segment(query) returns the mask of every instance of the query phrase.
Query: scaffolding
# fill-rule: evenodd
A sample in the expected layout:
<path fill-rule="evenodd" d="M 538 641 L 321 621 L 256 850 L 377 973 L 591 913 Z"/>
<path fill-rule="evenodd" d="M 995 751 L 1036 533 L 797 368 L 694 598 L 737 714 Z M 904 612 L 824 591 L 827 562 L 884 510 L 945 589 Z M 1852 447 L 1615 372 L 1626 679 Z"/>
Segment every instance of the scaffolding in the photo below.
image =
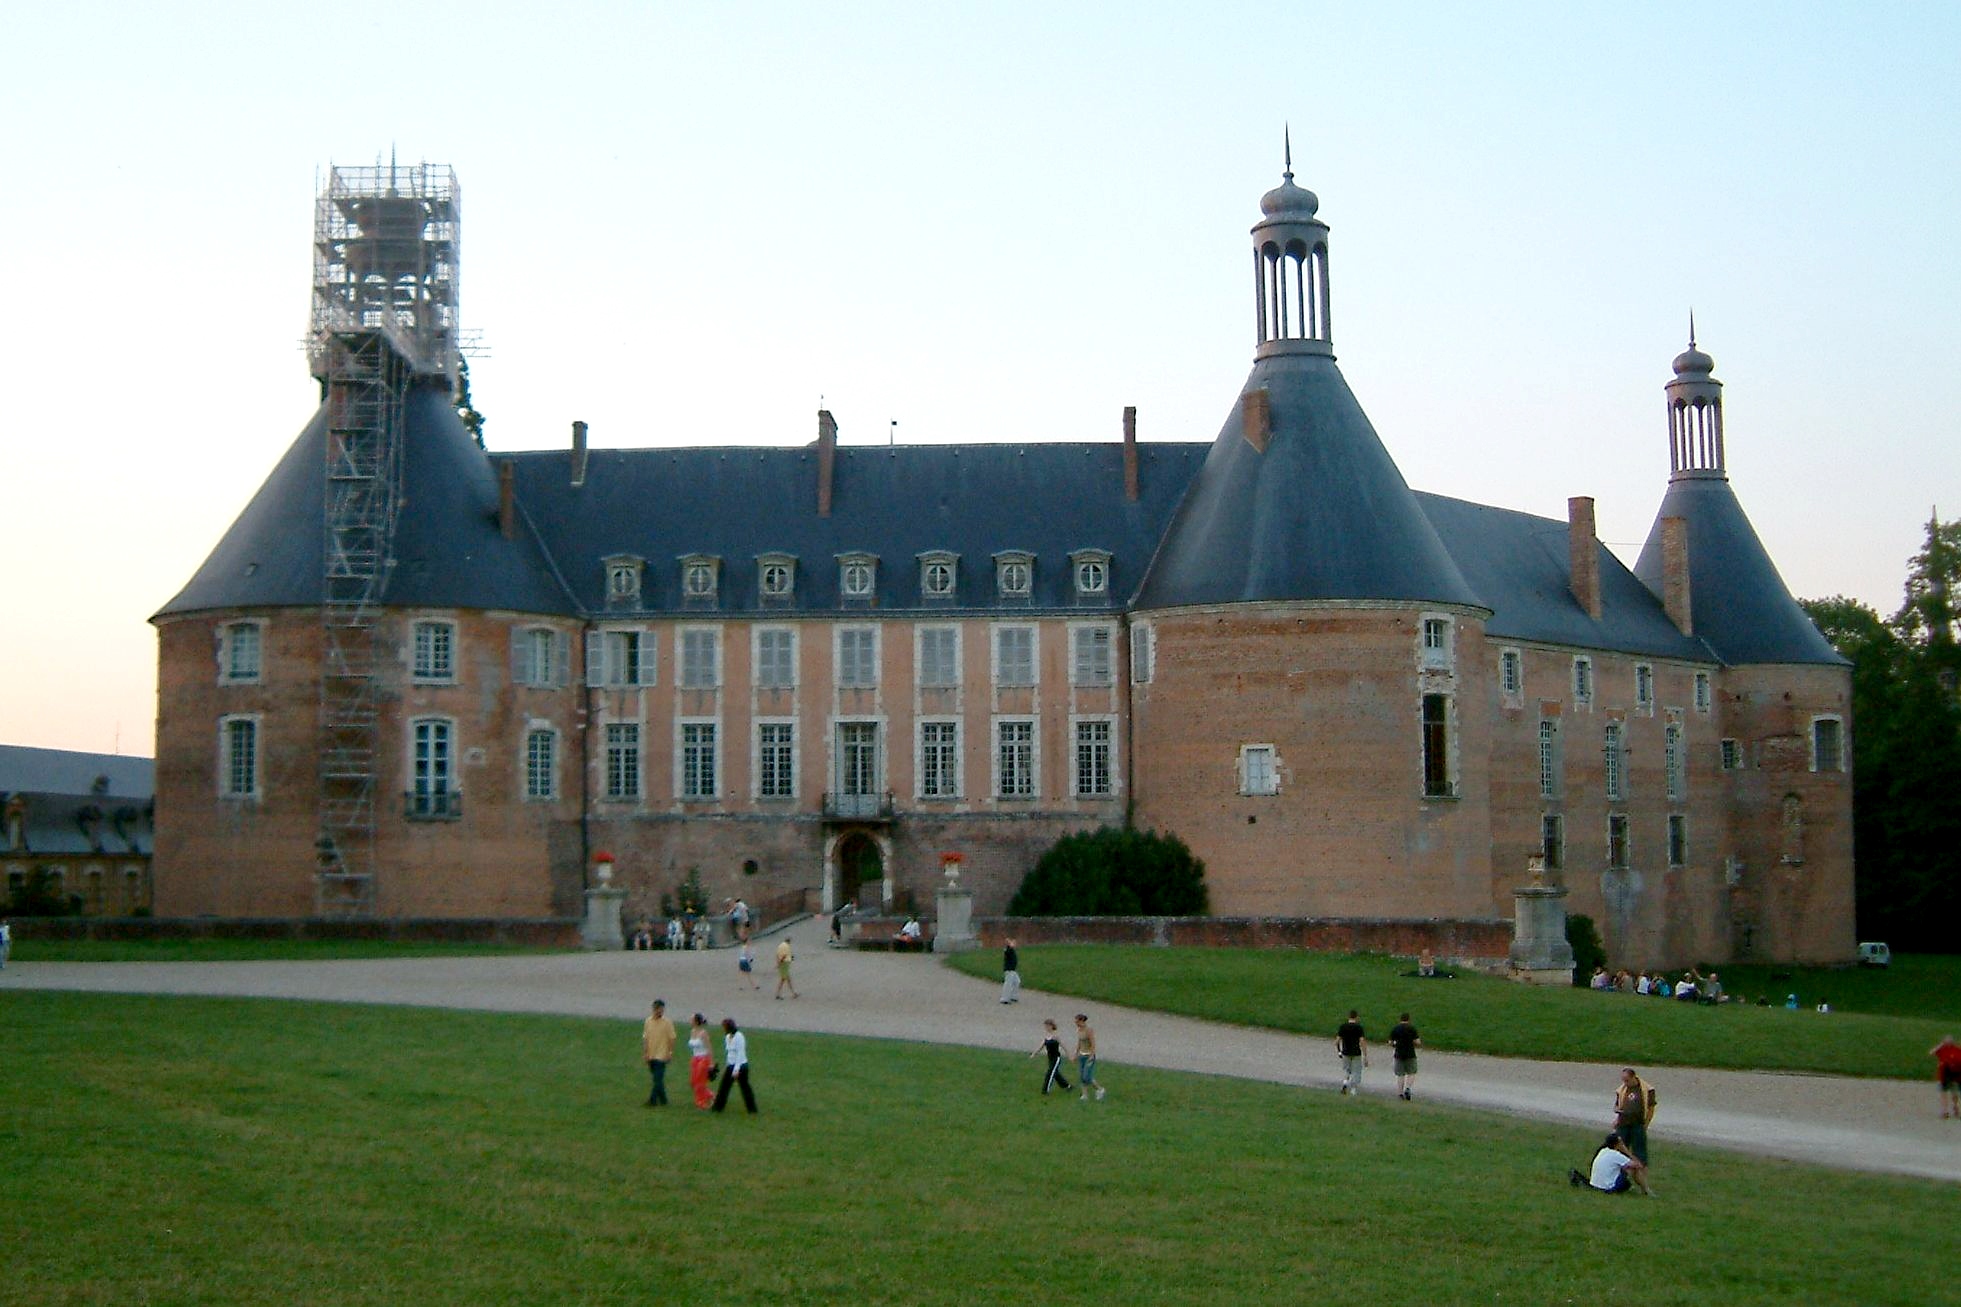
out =
<path fill-rule="evenodd" d="M 390 165 L 331 169 L 317 200 L 309 367 L 321 384 L 327 413 L 324 453 L 324 518 L 316 908 L 324 916 L 370 916 L 376 903 L 380 707 L 387 659 L 379 608 L 389 572 L 402 483 L 404 401 L 417 381 L 443 379 L 453 390 L 459 365 L 457 308 L 460 195 L 453 170 L 426 164 Z"/>

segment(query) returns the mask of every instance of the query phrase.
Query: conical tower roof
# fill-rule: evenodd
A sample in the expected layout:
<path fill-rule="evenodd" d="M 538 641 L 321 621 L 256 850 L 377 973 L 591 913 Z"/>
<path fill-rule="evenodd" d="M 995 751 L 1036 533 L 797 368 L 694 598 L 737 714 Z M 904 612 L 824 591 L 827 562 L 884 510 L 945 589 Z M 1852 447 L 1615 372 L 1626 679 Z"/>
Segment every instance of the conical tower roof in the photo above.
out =
<path fill-rule="evenodd" d="M 406 396 L 403 408 L 403 505 L 393 547 L 395 562 L 381 594 L 384 605 L 497 609 L 536 613 L 570 613 L 577 610 L 526 528 L 509 540 L 499 532 L 497 475 L 488 456 L 478 448 L 439 386 L 417 386 Z M 322 601 L 325 492 L 325 408 L 323 404 L 189 582 L 156 616 L 162 617 L 200 611 L 253 607 L 315 607 Z"/>

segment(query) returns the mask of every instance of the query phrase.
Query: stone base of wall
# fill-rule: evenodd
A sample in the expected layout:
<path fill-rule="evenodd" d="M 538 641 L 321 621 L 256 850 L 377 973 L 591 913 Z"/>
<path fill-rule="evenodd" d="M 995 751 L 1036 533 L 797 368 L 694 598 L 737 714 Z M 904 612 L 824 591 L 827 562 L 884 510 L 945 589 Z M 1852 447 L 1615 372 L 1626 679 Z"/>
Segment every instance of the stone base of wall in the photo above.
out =
<path fill-rule="evenodd" d="M 366 919 L 276 918 L 244 919 L 122 917 L 118 918 L 14 918 L 13 927 L 16 939 L 63 940 L 231 939 L 441 941 L 537 947 L 580 947 L 579 922 L 575 919 Z"/>
<path fill-rule="evenodd" d="M 1339 953 L 1377 953 L 1415 957 L 1427 948 L 1442 962 L 1498 969 L 1505 967 L 1512 941 L 1512 922 L 1502 919 L 1476 920 L 1330 918 L 1129 917 L 996 917 L 977 919 L 973 925 L 983 947 L 998 948 L 1011 936 L 1020 944 L 1085 943 L 1242 948 L 1290 948 Z M 866 939 L 889 939 L 904 923 L 904 918 L 858 915 L 847 918 L 847 929 Z"/>

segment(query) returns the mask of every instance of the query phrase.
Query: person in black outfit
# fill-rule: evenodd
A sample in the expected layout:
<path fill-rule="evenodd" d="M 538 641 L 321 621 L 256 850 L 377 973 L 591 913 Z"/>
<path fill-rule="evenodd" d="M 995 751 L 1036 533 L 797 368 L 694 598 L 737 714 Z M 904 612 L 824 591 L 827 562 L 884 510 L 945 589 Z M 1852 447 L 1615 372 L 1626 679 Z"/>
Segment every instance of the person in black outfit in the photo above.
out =
<path fill-rule="evenodd" d="M 1006 938 L 1003 953 L 1003 986 L 1000 1002 L 1004 1004 L 1018 1002 L 1018 993 L 1021 983 L 1018 968 L 1018 954 L 1014 938 Z"/>
<path fill-rule="evenodd" d="M 1344 1095 L 1360 1093 L 1362 1069 L 1367 1065 L 1366 1038 L 1357 1010 L 1350 1010 L 1347 1020 L 1337 1029 L 1335 1044 L 1342 1067 L 1343 1077 L 1340 1092 Z"/>
<path fill-rule="evenodd" d="M 746 1110 L 750 1114 L 756 1114 L 758 1110 L 749 1077 L 746 1039 L 732 1018 L 724 1018 L 721 1024 L 724 1032 L 724 1065 L 720 1083 L 712 1107 L 713 1112 L 720 1113 L 725 1109 L 732 1087 L 739 1086 Z"/>
<path fill-rule="evenodd" d="M 1400 1015 L 1399 1023 L 1389 1032 L 1388 1039 L 1392 1049 L 1392 1058 L 1399 1096 L 1406 1101 L 1411 1101 L 1414 1078 L 1417 1072 L 1417 1048 L 1422 1044 L 1417 1030 L 1411 1023 L 1409 1014 L 1405 1012 Z"/>
<path fill-rule="evenodd" d="M 1030 1058 L 1047 1054 L 1047 1069 L 1045 1073 L 1041 1092 L 1046 1096 L 1054 1086 L 1066 1092 L 1071 1086 L 1060 1070 L 1063 1057 L 1056 1024 L 1053 1020 L 1044 1020 L 1045 1037 L 1036 1050 L 1030 1054 Z"/>

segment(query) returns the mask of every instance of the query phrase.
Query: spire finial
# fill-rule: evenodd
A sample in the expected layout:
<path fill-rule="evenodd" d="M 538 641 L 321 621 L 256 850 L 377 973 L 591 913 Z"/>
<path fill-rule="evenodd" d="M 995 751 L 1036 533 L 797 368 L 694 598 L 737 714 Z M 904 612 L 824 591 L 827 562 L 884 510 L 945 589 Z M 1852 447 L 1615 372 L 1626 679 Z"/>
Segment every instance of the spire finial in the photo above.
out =
<path fill-rule="evenodd" d="M 1696 333 L 1693 308 L 1691 308 L 1689 315 L 1689 347 L 1692 349 L 1696 348 Z"/>
<path fill-rule="evenodd" d="M 1292 181 L 1293 175 L 1291 164 L 1291 151 L 1290 124 L 1283 124 L 1283 149 L 1284 161 L 1283 176 L 1285 180 Z"/>

